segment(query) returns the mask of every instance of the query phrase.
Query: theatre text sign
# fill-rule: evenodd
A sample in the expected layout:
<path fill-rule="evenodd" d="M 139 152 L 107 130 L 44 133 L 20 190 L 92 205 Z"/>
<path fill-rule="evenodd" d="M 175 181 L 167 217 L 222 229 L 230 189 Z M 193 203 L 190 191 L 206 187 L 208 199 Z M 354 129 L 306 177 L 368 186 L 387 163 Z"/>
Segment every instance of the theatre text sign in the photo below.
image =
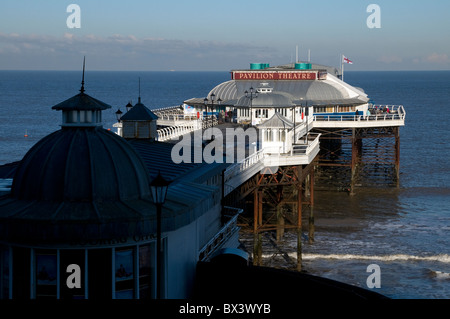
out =
<path fill-rule="evenodd" d="M 232 74 L 232 79 L 237 80 L 316 80 L 317 76 L 317 72 L 293 71 L 289 72 L 283 71 L 233 71 Z"/>

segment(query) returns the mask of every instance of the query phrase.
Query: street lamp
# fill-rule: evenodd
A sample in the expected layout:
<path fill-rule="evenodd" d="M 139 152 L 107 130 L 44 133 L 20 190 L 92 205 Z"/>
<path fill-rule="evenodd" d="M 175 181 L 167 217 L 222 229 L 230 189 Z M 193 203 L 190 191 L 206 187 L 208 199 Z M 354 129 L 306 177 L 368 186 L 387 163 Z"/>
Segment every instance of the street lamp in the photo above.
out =
<path fill-rule="evenodd" d="M 157 177 L 150 183 L 150 187 L 152 195 L 153 201 L 157 208 L 157 252 L 156 256 L 157 262 L 157 299 L 160 299 L 161 293 L 161 281 L 162 269 L 161 242 L 161 223 L 162 207 L 165 202 L 168 188 L 170 182 L 164 179 L 159 171 Z"/>
<path fill-rule="evenodd" d="M 131 101 L 129 102 L 128 103 L 126 106 L 127 113 L 128 112 L 131 110 L 133 106 L 132 107 Z"/>
<path fill-rule="evenodd" d="M 308 137 L 309 132 L 308 127 L 308 123 L 309 113 L 308 104 L 306 100 L 305 106 L 305 110 L 306 126 L 306 134 L 305 136 L 306 144 L 309 144 Z"/>
<path fill-rule="evenodd" d="M 216 95 L 213 92 L 210 96 L 211 102 L 211 127 L 213 126 L 212 115 L 212 114 L 214 111 L 214 104 Z M 207 97 L 205 97 L 204 101 L 205 109 L 206 107 L 206 112 L 207 114 L 207 109 L 208 103 L 209 101 Z M 217 101 L 218 105 L 221 105 L 222 100 L 219 97 Z"/>
<path fill-rule="evenodd" d="M 123 112 L 119 109 L 115 112 L 117 120 L 119 122 L 120 122 Z"/>
<path fill-rule="evenodd" d="M 202 126 L 204 126 L 204 122 L 205 122 L 204 120 L 206 116 L 207 118 L 207 113 L 208 109 L 207 107 L 208 103 L 208 99 L 206 96 L 204 99 L 205 112 L 205 116 L 203 117 L 203 121 Z"/>
<path fill-rule="evenodd" d="M 258 94 L 257 89 L 254 93 L 254 89 L 252 86 L 250 89 L 250 92 L 246 90 L 245 93 L 246 98 L 250 98 L 250 112 L 251 118 L 250 122 L 252 126 L 252 104 L 253 99 L 258 97 Z"/>

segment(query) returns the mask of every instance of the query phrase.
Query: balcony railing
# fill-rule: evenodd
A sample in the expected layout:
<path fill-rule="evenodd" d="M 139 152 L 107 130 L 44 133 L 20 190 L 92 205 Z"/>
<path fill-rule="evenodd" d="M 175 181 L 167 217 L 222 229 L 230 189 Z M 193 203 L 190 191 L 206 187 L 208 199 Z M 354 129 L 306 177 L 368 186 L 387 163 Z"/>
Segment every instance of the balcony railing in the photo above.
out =
<path fill-rule="evenodd" d="M 395 105 L 374 105 L 368 109 L 369 113 L 360 115 L 341 115 L 336 113 L 327 115 L 328 114 L 322 114 L 314 115 L 314 121 L 325 121 L 329 122 L 334 121 L 373 121 L 392 121 L 405 120 L 406 113 L 402 105 L 397 106 Z"/>

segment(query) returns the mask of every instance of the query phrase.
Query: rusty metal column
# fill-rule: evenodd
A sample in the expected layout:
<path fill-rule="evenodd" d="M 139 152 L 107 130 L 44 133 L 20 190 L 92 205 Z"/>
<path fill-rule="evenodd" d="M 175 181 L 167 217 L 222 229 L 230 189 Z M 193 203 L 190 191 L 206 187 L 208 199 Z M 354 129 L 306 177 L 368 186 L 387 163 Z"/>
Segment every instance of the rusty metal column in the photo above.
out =
<path fill-rule="evenodd" d="M 276 239 L 278 243 L 282 238 L 284 236 L 285 224 L 285 220 L 283 212 L 283 206 L 280 202 L 280 204 L 278 204 L 276 208 L 277 210 L 277 220 L 276 235 Z"/>
<path fill-rule="evenodd" d="M 309 238 L 309 243 L 313 243 L 314 241 L 314 234 L 315 230 L 314 223 L 314 167 L 312 167 L 310 171 L 309 177 L 310 187 L 310 205 L 309 226 L 309 233 L 308 240 Z"/>
<path fill-rule="evenodd" d="M 399 127 L 395 127 L 394 129 L 395 139 L 395 174 L 397 188 L 401 184 L 399 183 L 400 179 L 400 140 Z"/>
<path fill-rule="evenodd" d="M 302 179 L 303 181 L 302 172 L 302 167 L 298 165 L 298 173 L 299 179 L 297 185 L 297 271 L 301 271 L 302 269 L 302 238 L 301 240 L 302 234 Z"/>
<path fill-rule="evenodd" d="M 261 261 L 260 239 L 259 226 L 259 200 L 258 196 L 259 192 L 257 188 L 254 191 L 254 199 L 253 203 L 254 207 L 254 215 L 253 236 L 253 265 L 255 266 L 260 265 Z"/>
<path fill-rule="evenodd" d="M 262 192 L 255 188 L 254 193 L 254 227 L 253 231 L 254 235 L 253 250 L 253 266 L 261 266 L 262 262 L 262 235 L 260 231 L 260 227 L 262 224 Z"/>
<path fill-rule="evenodd" d="M 351 168 L 351 178 L 350 195 L 354 195 L 355 194 L 354 190 L 357 176 L 357 171 L 362 144 L 361 137 L 357 137 L 357 133 L 355 128 L 352 128 L 352 147 Z"/>

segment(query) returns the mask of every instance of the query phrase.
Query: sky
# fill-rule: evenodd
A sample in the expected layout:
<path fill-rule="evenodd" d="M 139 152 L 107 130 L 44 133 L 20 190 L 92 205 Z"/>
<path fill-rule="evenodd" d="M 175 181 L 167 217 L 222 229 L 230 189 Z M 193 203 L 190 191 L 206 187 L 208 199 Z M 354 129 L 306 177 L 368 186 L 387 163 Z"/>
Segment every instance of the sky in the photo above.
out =
<path fill-rule="evenodd" d="M 248 68 L 250 63 L 268 63 L 272 66 L 307 60 L 310 51 L 311 62 L 339 67 L 342 53 L 354 62 L 345 66 L 345 71 L 380 70 L 450 70 L 450 0 L 397 0 L 393 1 L 381 0 L 326 0 L 314 1 L 292 0 L 161 0 L 0 0 L 0 70 L 79 70 L 84 55 L 90 70 L 169 71 L 228 71 L 233 69 Z M 74 15 L 77 11 L 66 10 L 71 3 L 79 6 L 79 19 Z M 370 4 L 377 4 L 378 10 L 367 10 Z M 80 28 L 71 28 L 71 24 L 78 23 Z"/>

